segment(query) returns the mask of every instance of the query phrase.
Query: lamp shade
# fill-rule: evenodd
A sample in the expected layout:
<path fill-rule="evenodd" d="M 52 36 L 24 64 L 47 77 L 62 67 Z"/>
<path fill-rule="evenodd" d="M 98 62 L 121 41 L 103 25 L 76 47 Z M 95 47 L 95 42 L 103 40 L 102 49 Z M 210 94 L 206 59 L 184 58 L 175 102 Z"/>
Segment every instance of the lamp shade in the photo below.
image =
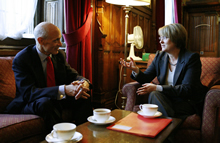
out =
<path fill-rule="evenodd" d="M 134 6 L 143 6 L 150 5 L 150 1 L 152 0 L 104 0 L 108 3 L 118 5 Z"/>

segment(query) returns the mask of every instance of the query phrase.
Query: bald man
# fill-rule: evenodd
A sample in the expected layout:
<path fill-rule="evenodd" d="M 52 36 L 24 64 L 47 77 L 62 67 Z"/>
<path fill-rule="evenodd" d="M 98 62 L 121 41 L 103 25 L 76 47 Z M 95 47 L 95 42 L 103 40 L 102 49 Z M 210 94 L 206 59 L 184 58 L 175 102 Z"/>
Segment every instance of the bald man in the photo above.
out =
<path fill-rule="evenodd" d="M 35 40 L 37 45 L 31 45 L 27 47 L 18 53 L 14 58 L 12 68 L 14 72 L 16 84 L 16 96 L 14 100 L 9 104 L 6 110 L 6 113 L 21 114 L 33 114 L 41 116 L 44 120 L 47 127 L 48 131 L 51 131 L 54 124 L 58 123 L 63 121 L 62 116 L 62 109 L 68 108 L 72 110 L 77 125 L 87 121 L 88 116 L 92 115 L 92 110 L 90 94 L 89 94 L 91 86 L 89 80 L 79 75 L 77 71 L 69 66 L 66 61 L 66 59 L 64 51 L 58 49 L 62 46 L 60 39 L 62 35 L 58 27 L 50 23 L 46 22 L 42 22 L 35 27 L 34 32 Z M 49 80 L 47 75 L 47 64 L 52 60 L 53 74 L 48 75 L 54 75 L 52 80 L 52 84 L 48 84 Z"/>

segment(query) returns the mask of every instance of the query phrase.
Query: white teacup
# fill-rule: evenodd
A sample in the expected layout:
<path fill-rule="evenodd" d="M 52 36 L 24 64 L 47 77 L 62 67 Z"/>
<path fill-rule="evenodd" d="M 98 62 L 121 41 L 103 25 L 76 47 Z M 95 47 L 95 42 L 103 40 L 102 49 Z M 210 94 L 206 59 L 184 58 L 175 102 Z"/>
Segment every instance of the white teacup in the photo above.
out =
<path fill-rule="evenodd" d="M 76 125 L 72 123 L 57 123 L 59 124 L 55 124 L 53 127 L 52 135 L 55 139 L 56 138 L 63 140 L 71 140 L 74 135 L 76 131 Z"/>
<path fill-rule="evenodd" d="M 98 109 L 94 109 L 93 112 L 93 118 L 99 123 L 103 123 L 107 120 L 108 120 L 111 114 L 111 110 L 110 109 L 102 108 L 96 108 Z"/>
<path fill-rule="evenodd" d="M 156 113 L 158 109 L 158 105 L 154 104 L 140 104 L 139 107 L 145 115 L 152 116 L 156 114 L 154 113 Z"/>

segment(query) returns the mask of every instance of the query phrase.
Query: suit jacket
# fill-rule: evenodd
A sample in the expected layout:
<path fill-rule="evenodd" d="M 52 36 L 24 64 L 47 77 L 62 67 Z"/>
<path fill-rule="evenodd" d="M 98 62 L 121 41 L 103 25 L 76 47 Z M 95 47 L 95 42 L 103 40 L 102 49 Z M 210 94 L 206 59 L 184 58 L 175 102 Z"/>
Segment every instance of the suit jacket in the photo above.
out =
<path fill-rule="evenodd" d="M 16 84 L 16 96 L 12 102 L 7 106 L 6 111 L 8 113 L 20 113 L 22 109 L 23 109 L 25 105 L 39 98 L 44 97 L 48 97 L 52 99 L 57 99 L 59 85 L 70 84 L 72 81 L 86 79 L 78 74 L 77 71 L 72 68 L 68 65 L 66 61 L 65 52 L 61 50 L 59 50 L 58 54 L 54 55 L 52 55 L 52 60 L 54 67 L 56 86 L 52 87 L 47 87 L 46 79 L 39 56 L 36 49 L 36 45 L 30 45 L 18 53 L 15 57 L 13 61 L 12 68 L 14 72 Z"/>
<path fill-rule="evenodd" d="M 171 98 L 178 100 L 183 100 L 188 101 L 192 100 L 195 103 L 202 103 L 205 97 L 206 93 L 208 89 L 207 87 L 203 86 L 200 80 L 201 70 L 201 63 L 199 54 L 190 52 L 186 49 L 181 49 L 176 67 L 173 79 L 173 86 L 169 85 L 163 85 L 165 84 L 166 74 L 167 74 L 168 62 L 169 58 L 167 53 L 165 52 L 157 52 L 154 59 L 149 67 L 143 72 L 140 71 L 136 78 L 132 75 L 130 77 L 142 84 L 145 83 L 149 83 L 156 77 L 157 77 L 160 84 L 163 88 L 163 93 Z"/>

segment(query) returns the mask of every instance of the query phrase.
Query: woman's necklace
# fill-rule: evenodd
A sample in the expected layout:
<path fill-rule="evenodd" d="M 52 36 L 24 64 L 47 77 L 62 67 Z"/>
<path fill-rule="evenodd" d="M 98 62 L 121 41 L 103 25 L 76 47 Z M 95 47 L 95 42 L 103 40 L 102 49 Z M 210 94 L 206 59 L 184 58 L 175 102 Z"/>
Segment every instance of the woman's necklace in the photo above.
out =
<path fill-rule="evenodd" d="M 176 66 L 177 65 L 177 61 L 175 64 L 170 63 L 170 60 L 169 63 L 171 66 Z"/>

